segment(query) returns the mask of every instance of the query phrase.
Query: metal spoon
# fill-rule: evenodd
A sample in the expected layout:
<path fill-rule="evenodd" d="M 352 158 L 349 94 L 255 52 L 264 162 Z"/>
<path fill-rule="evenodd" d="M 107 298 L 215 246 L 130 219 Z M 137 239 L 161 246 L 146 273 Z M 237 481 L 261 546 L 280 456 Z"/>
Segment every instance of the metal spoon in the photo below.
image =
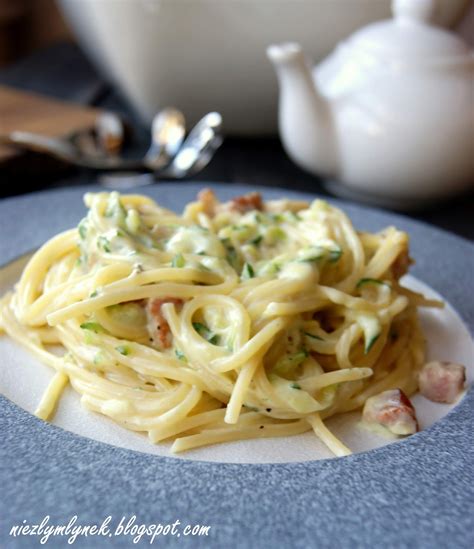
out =
<path fill-rule="evenodd" d="M 222 128 L 222 116 L 216 112 L 211 112 L 204 116 L 193 128 L 169 166 L 169 167 L 158 174 L 162 178 L 179 178 L 191 176 L 204 168 L 209 162 L 223 141 L 221 132 Z"/>
<path fill-rule="evenodd" d="M 166 167 L 177 153 L 183 141 L 185 134 L 185 121 L 184 116 L 181 111 L 173 108 L 166 108 L 159 112 L 154 118 L 152 122 L 152 143 L 143 160 L 145 166 L 152 171 L 156 172 Z"/>
<path fill-rule="evenodd" d="M 123 126 L 120 118 L 110 112 L 97 117 L 95 128 L 84 130 L 72 135 L 68 138 L 55 138 L 29 132 L 15 131 L 5 135 L 0 135 L 0 144 L 12 145 L 28 151 L 38 152 L 52 156 L 62 161 L 81 167 L 100 170 L 136 170 L 143 169 L 143 161 L 123 159 L 118 156 L 123 140 Z"/>
<path fill-rule="evenodd" d="M 155 178 L 172 178 L 177 179 L 193 175 L 204 168 L 222 142 L 222 116 L 215 112 L 209 113 L 202 118 L 191 131 L 187 138 L 183 141 L 185 131 L 183 114 L 175 109 L 166 109 L 155 117 L 152 136 L 152 143 L 144 159 L 124 159 L 118 154 L 123 142 L 123 126 L 120 118 L 111 113 L 98 118 L 95 129 L 79 132 L 66 139 L 53 138 L 28 132 L 17 131 L 0 137 L 0 144 L 14 145 L 25 150 L 43 153 L 80 167 L 98 170 L 128 172 L 125 178 L 129 187 L 142 185 L 147 178 L 129 172 L 152 171 Z M 106 178 L 110 186 L 112 179 L 120 179 L 125 173 L 117 177 L 110 175 Z"/>
<path fill-rule="evenodd" d="M 109 156 L 119 156 L 125 140 L 125 131 L 123 123 L 119 116 L 110 112 L 105 112 L 98 115 L 95 121 L 94 128 L 83 130 L 71 135 L 68 140 L 77 148 L 79 153 L 84 157 L 103 158 Z"/>
<path fill-rule="evenodd" d="M 153 174 L 144 174 L 124 173 L 106 174 L 99 177 L 99 181 L 102 186 L 119 189 L 126 189 L 144 186 L 154 183 L 158 179 L 179 179 L 191 176 L 203 169 L 209 162 L 223 141 L 221 132 L 222 128 L 222 116 L 216 112 L 211 112 L 206 115 L 196 124 L 167 168 Z"/>

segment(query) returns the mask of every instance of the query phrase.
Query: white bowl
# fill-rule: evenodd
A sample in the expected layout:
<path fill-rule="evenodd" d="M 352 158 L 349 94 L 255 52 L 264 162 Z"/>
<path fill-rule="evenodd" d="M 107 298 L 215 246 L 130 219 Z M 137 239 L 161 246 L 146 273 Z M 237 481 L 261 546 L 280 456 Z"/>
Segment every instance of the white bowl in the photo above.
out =
<path fill-rule="evenodd" d="M 277 88 L 272 69 L 265 55 L 266 46 L 272 43 L 292 40 L 299 41 L 315 62 L 328 54 L 340 40 L 368 22 L 390 16 L 390 0 L 96 0 L 57 0 L 86 54 L 111 81 L 118 85 L 145 122 L 149 122 L 158 109 L 171 105 L 182 109 L 191 124 L 208 111 L 217 110 L 223 115 L 226 131 L 233 134 L 262 134 L 277 132 Z M 439 21 L 452 26 L 460 17 L 469 0 L 440 0 Z"/>

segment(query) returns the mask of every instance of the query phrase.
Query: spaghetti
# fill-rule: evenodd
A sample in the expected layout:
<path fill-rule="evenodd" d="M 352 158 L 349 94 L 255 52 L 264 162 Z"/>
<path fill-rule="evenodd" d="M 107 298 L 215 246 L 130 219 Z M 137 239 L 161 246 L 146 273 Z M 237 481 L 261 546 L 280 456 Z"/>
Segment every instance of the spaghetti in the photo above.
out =
<path fill-rule="evenodd" d="M 287 436 L 311 430 L 339 457 L 351 451 L 329 431 L 324 421 L 333 415 L 360 409 L 368 398 L 386 389 L 399 388 L 409 395 L 417 390 L 417 374 L 424 361 L 424 339 L 417 320 L 418 305 L 438 305 L 400 286 L 399 279 L 409 266 L 408 236 L 392 227 L 375 234 L 356 231 L 344 212 L 319 200 L 309 203 L 285 200 L 263 202 L 256 192 L 221 204 L 210 190 L 204 190 L 179 216 L 144 196 L 101 193 L 85 195 L 88 214 L 76 228 L 55 236 L 32 256 L 15 289 L 0 301 L 0 328 L 56 371 L 35 414 L 49 420 L 68 382 L 81 396 L 82 407 L 107 416 L 129 430 L 147 432 L 151 443 L 173 439 L 172 451 L 178 452 L 210 444 L 249 438 Z"/>

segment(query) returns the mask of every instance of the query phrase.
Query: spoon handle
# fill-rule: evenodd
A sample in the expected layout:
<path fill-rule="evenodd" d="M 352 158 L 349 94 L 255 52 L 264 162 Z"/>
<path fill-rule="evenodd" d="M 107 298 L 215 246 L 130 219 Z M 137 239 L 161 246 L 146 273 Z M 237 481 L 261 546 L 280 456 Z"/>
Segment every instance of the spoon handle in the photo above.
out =
<path fill-rule="evenodd" d="M 50 155 L 67 162 L 73 162 L 76 155 L 74 147 L 66 141 L 28 132 L 14 131 L 7 135 L 0 135 L 0 143 L 6 145 L 12 145 L 27 151 L 37 152 Z"/>
<path fill-rule="evenodd" d="M 28 132 L 14 131 L 7 135 L 0 135 L 0 144 L 8 145 L 12 145 L 26 151 L 30 151 L 49 155 L 60 160 L 74 165 L 80 167 L 99 170 L 144 170 L 143 162 L 135 160 L 124 160 L 119 157 L 110 156 L 108 157 L 97 157 L 81 155 L 78 151 L 77 147 L 66 139 L 53 138 Z"/>

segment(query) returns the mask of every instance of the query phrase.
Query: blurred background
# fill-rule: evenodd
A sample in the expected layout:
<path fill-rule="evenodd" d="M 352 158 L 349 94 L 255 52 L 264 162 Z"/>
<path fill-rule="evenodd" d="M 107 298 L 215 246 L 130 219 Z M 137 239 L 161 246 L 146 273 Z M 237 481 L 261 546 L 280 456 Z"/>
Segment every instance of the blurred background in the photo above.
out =
<path fill-rule="evenodd" d="M 0 0 L 0 66 L 4 66 L 38 49 L 54 43 L 66 41 L 74 41 L 74 36 L 54 0 Z M 474 46 L 474 4 L 468 8 L 465 16 L 459 25 L 459 33 Z M 379 0 L 371 0 L 376 3 Z"/>
<path fill-rule="evenodd" d="M 57 7 L 55 2 L 51 0 L 0 0 L 0 66 L 4 66 L 29 54 L 35 50 L 45 47 L 50 44 L 62 41 L 73 41 L 73 36 Z"/>
<path fill-rule="evenodd" d="M 297 39 L 316 63 L 330 53 L 338 42 L 370 22 L 390 17 L 390 0 L 221 0 L 0 0 L 0 134 L 17 128 L 63 137 L 91 122 L 99 111 L 118 112 L 128 128 L 134 128 L 134 137 L 128 149 L 130 155 L 143 154 L 149 144 L 151 119 L 156 110 L 172 103 L 184 111 L 188 127 L 209 110 L 217 110 L 223 114 L 226 137 L 223 145 L 209 165 L 191 180 L 265 185 L 329 195 L 321 179 L 300 169 L 286 155 L 277 134 L 277 83 L 272 67 L 265 55 L 265 47 L 275 41 Z M 0 145 L 0 198 L 53 187 L 74 185 L 100 181 L 96 173 L 72 168 L 34 155 L 21 155 Z M 474 201 L 470 193 L 410 214 L 474 239 Z M 439 23 L 453 30 L 474 47 L 474 0 L 438 0 Z M 24 113 L 48 113 L 48 120 L 25 120 Z M 13 96 L 10 90 L 40 94 L 54 102 L 28 96 Z"/>
<path fill-rule="evenodd" d="M 58 42 L 67 41 L 74 41 L 74 36 L 54 0 L 0 0 L 0 66 L 4 66 L 27 55 L 36 50 Z M 467 12 L 458 26 L 459 33 L 474 46 L 474 4 L 467 8 Z M 373 4 L 379 0 L 371 0 Z"/>

